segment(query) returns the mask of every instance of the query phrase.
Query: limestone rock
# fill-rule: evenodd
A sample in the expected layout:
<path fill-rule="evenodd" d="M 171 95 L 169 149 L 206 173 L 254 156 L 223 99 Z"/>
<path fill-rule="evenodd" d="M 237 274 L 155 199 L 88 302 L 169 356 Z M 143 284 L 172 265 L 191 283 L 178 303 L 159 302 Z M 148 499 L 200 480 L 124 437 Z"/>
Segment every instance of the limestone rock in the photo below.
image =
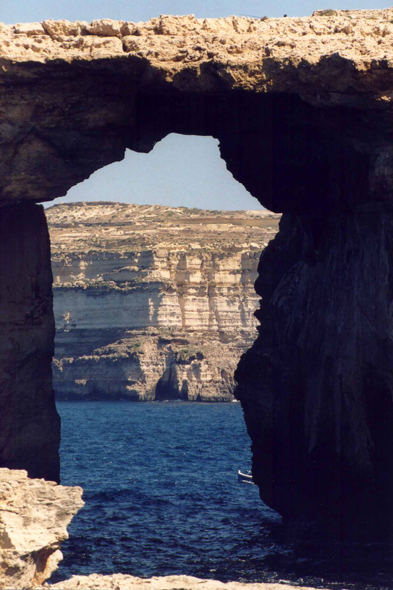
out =
<path fill-rule="evenodd" d="M 289 590 L 312 590 L 314 589 L 298 586 L 292 586 L 285 583 L 249 583 L 233 582 L 223 583 L 216 580 L 211 580 L 201 579 L 189 576 L 177 576 L 155 577 L 148 579 L 137 578 L 129 575 L 117 574 L 108 576 L 93 574 L 89 576 L 74 576 L 69 580 L 46 586 L 48 589 L 61 590 L 176 590 Z"/>
<path fill-rule="evenodd" d="M 233 375 L 239 358 L 256 338 L 256 321 L 253 315 L 259 301 L 253 286 L 260 251 L 275 233 L 279 216 L 262 211 L 246 212 L 225 212 L 155 206 L 140 206 L 102 202 L 56 206 L 47 210 L 52 243 L 52 265 L 54 277 L 54 306 L 57 329 L 56 340 L 56 357 L 53 365 L 55 390 L 58 398 L 117 399 L 145 400 L 178 399 L 205 401 L 231 401 L 234 385 Z"/>
<path fill-rule="evenodd" d="M 159 331 L 150 329 L 145 331 L 131 330 L 126 331 L 121 339 L 96 349 L 92 353 L 73 357 L 67 356 L 55 358 L 53 366 L 54 383 L 57 399 L 127 399 L 133 401 L 181 400 L 190 401 L 232 401 L 235 384 L 233 377 L 239 358 L 252 343 L 252 337 L 247 340 L 246 335 L 228 342 L 222 342 L 217 338 L 206 332 L 192 334 L 171 329 Z M 78 339 L 78 331 L 65 342 L 59 333 L 60 344 L 66 355 L 74 352 L 76 343 L 72 343 L 72 338 Z M 107 338 L 111 340 L 111 334 L 107 332 Z M 90 338 L 94 338 L 94 329 Z M 105 303 L 101 308 L 105 311 Z"/>
<path fill-rule="evenodd" d="M 19 470 L 0 469 L 0 543 L 1 549 L 0 572 L 0 588 L 13 589 L 25 589 L 35 587 L 48 579 L 62 558 L 60 548 L 63 541 L 68 538 L 67 527 L 75 513 L 84 505 L 81 488 L 60 486 L 53 482 L 27 478 L 27 471 Z"/>
<path fill-rule="evenodd" d="M 44 29 L 51 37 L 55 38 L 59 38 L 61 35 L 66 37 L 79 35 L 84 24 L 88 23 L 74 23 L 67 20 L 59 20 L 55 21 L 51 19 L 43 21 L 42 25 Z"/>
<path fill-rule="evenodd" d="M 115 21 L 108 19 L 102 19 L 100 20 L 94 20 L 88 25 L 84 26 L 84 32 L 92 35 L 96 35 L 104 37 L 108 37 L 117 36 L 122 37 L 122 27 L 124 23 L 121 21 Z"/>
<path fill-rule="evenodd" d="M 10 25 L 3 25 L 1 38 L 3 59 L 15 66 L 7 72 L 7 77 L 14 75 L 26 59 L 41 62 L 59 60 L 70 63 L 81 58 L 89 62 L 102 57 L 120 60 L 128 50 L 118 46 L 108 45 L 104 52 L 95 37 L 124 37 L 136 34 L 139 38 L 139 58 L 145 59 L 155 68 L 161 70 L 166 80 L 178 85 L 181 77 L 177 76 L 187 63 L 196 74 L 188 79 L 195 88 L 206 84 L 205 63 L 211 71 L 215 69 L 218 77 L 230 87 L 239 89 L 262 88 L 269 91 L 301 92 L 302 96 L 313 96 L 318 102 L 317 88 L 312 88 L 323 68 L 325 80 L 320 89 L 326 92 L 323 100 L 334 101 L 333 93 L 354 86 L 361 91 L 366 77 L 373 88 L 376 101 L 382 96 L 386 87 L 386 75 L 390 76 L 392 54 L 390 38 L 393 32 L 392 8 L 380 10 L 316 10 L 311 17 L 275 18 L 250 18 L 234 16 L 220 19 L 197 19 L 193 16 L 161 16 L 146 23 L 133 23 L 103 19 L 95 20 L 91 23 L 75 22 L 70 26 L 47 24 L 52 22 Z M 350 75 L 343 78 L 337 75 L 337 56 L 342 59 L 341 68 Z"/>
<path fill-rule="evenodd" d="M 42 36 L 46 33 L 42 24 L 38 22 L 34 23 L 28 23 L 16 24 L 14 27 L 14 31 L 16 35 L 27 36 L 27 37 L 36 36 Z"/>
<path fill-rule="evenodd" d="M 334 157 L 365 170 L 370 160 L 370 189 L 374 198 L 393 193 L 393 179 L 385 167 L 393 157 L 385 136 L 390 124 L 388 114 L 393 94 L 393 53 L 391 39 L 393 32 L 393 8 L 380 10 L 343 11 L 333 10 L 317 11 L 310 17 L 277 19 L 271 18 L 258 19 L 233 16 L 221 19 L 197 19 L 192 16 L 161 16 L 144 24 L 104 19 L 91 22 L 45 21 L 41 23 L 6 25 L 0 26 L 0 96 L 4 111 L 0 128 L 0 201 L 27 199 L 42 201 L 64 195 L 69 188 L 88 177 L 95 169 L 122 158 L 126 147 L 147 152 L 175 126 L 177 132 L 211 134 L 220 139 L 222 154 L 234 176 L 274 211 L 287 211 L 298 200 L 304 205 L 308 193 L 321 193 L 322 200 L 326 199 L 330 183 L 326 179 Z M 280 140 L 280 129 L 272 128 L 279 171 L 269 165 L 270 143 L 260 137 L 272 123 L 275 128 L 281 122 L 291 125 L 299 150 L 287 154 L 285 129 Z M 269 96 L 278 93 L 287 97 L 288 105 L 280 104 L 277 122 Z M 333 109 L 326 117 L 299 106 L 294 97 L 313 107 Z M 313 169 L 323 183 L 302 186 L 296 175 L 308 179 Z M 229 147 L 243 131 L 249 133 L 250 150 L 245 143 Z M 12 163 L 14 141 L 19 144 L 17 169 Z M 319 161 L 315 149 L 306 147 L 319 142 L 323 156 Z M 287 182 L 292 176 L 297 197 L 288 189 Z M 308 133 L 302 134 L 304 116 L 315 118 L 305 123 Z M 359 178 L 352 190 L 357 193 L 364 184 Z M 345 126 L 334 109 L 347 109 L 343 115 Z M 272 180 L 261 186 L 253 176 Z M 355 151 L 356 161 L 348 159 L 346 150 Z M 244 149 L 244 160 L 241 167 L 236 156 Z M 16 89 L 26 84 L 25 92 L 15 95 Z M 351 196 L 339 193 L 337 199 L 344 201 Z"/>

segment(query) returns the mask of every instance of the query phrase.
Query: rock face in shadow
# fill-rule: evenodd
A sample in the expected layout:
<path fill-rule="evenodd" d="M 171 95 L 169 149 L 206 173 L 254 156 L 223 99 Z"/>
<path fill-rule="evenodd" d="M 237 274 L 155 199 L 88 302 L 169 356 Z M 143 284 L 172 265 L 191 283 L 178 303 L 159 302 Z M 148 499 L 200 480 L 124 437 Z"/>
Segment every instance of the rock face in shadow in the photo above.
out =
<path fill-rule="evenodd" d="M 60 480 L 58 451 L 60 435 L 60 422 L 55 405 L 50 364 L 53 353 L 54 321 L 52 305 L 52 275 L 50 267 L 50 256 L 49 237 L 43 208 L 35 204 L 7 206 L 0 209 L 0 234 L 1 238 L 0 259 L 0 303 L 0 360 L 0 466 L 15 469 L 25 465 L 30 477 L 42 477 L 55 481 Z"/>
<path fill-rule="evenodd" d="M 49 578 L 62 558 L 61 543 L 68 538 L 67 528 L 72 518 L 84 504 L 81 498 L 82 488 L 58 486 L 53 482 L 28 478 L 26 471 L 18 470 L 0 469 L 0 549 L 1 553 L 0 574 L 0 588 L 24 589 L 37 587 Z"/>
<path fill-rule="evenodd" d="M 383 537 L 390 532 L 393 522 L 392 496 L 393 492 L 393 409 L 392 388 L 393 344 L 392 321 L 393 293 L 393 213 L 381 206 L 369 204 L 348 212 L 301 216 L 287 214 L 282 218 L 279 236 L 268 245 L 261 258 L 256 289 L 263 299 L 257 315 L 261 323 L 258 340 L 242 359 L 236 374 L 239 384 L 237 396 L 242 400 L 249 432 L 253 442 L 253 474 L 264 502 L 291 519 L 322 522 L 325 532 L 340 537 L 371 535 Z"/>
<path fill-rule="evenodd" d="M 161 17 L 144 24 L 104 20 L 91 23 L 46 22 L 0 27 L 1 56 L 0 203 L 53 200 L 106 164 L 121 159 L 126 148 L 147 153 L 170 132 L 213 136 L 219 140 L 221 154 L 233 176 L 267 207 L 284 214 L 281 232 L 263 255 L 257 289 L 262 296 L 260 337 L 238 370 L 239 392 L 253 444 L 254 474 L 264 500 L 287 516 L 323 521 L 339 536 L 355 528 L 356 515 L 361 517 L 365 534 L 385 536 L 391 531 L 392 433 L 391 303 L 390 270 L 392 259 L 389 232 L 393 186 L 392 106 L 393 88 L 393 9 L 377 11 L 320 11 L 305 19 L 246 19 L 199 20 L 192 17 Z M 15 357 L 28 360 L 13 373 L 14 351 L 4 352 L 4 441 L 10 440 L 13 416 L 33 429 L 30 409 L 42 416 L 51 404 L 49 390 L 49 340 L 53 334 L 52 323 L 38 346 L 28 340 L 40 317 L 40 287 L 31 280 L 42 272 L 41 266 L 27 279 L 29 295 L 19 298 L 24 319 L 18 319 L 21 341 Z M 46 457 L 41 436 L 27 431 L 36 448 L 23 450 L 18 429 L 13 428 L 8 460 L 30 469 Z M 2 240 L 13 260 L 30 260 L 39 226 L 31 223 L 31 239 L 6 225 Z M 46 381 L 34 405 L 19 396 L 18 383 L 36 383 Z M 3 262 L 12 291 L 17 265 L 12 274 L 4 256 Z M 57 441 L 58 425 L 55 419 L 49 440 Z M 31 210 L 21 204 L 20 209 L 27 218 Z M 41 375 L 35 380 L 38 357 Z"/>

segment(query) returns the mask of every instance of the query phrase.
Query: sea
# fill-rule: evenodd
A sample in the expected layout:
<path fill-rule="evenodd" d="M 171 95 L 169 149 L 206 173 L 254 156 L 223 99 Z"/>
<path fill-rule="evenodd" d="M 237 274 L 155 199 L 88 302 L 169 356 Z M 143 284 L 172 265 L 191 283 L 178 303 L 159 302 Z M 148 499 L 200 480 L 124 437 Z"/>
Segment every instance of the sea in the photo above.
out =
<path fill-rule="evenodd" d="M 56 403 L 62 422 L 61 465 L 61 481 L 63 485 L 77 485 L 83 488 L 85 505 L 73 519 L 68 529 L 70 536 L 62 548 L 64 559 L 50 581 L 55 582 L 77 575 L 124 573 L 144 577 L 182 574 L 224 581 L 261 582 L 288 582 L 298 585 L 339 590 L 391 590 L 393 586 L 393 553 L 391 547 L 372 545 L 365 547 L 295 542 L 279 515 L 262 503 L 256 485 L 238 481 L 238 470 L 251 470 L 250 442 L 239 403 L 137 402 L 63 402 Z"/>

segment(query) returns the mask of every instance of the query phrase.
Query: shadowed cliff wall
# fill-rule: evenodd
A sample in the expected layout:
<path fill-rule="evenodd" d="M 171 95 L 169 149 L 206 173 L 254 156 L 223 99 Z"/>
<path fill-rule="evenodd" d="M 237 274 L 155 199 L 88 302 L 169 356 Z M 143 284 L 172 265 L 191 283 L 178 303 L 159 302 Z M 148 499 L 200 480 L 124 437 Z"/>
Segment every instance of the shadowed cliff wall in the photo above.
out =
<path fill-rule="evenodd" d="M 23 204 L 0 208 L 0 234 L 1 238 L 0 261 L 0 333 L 0 466 L 13 469 L 25 465 L 30 477 L 43 477 L 56 482 L 59 478 L 59 459 L 58 454 L 60 421 L 55 407 L 50 364 L 53 353 L 54 323 L 52 304 L 52 275 L 50 267 L 49 237 L 43 207 L 32 204 Z"/>
<path fill-rule="evenodd" d="M 239 384 L 237 394 L 242 401 L 253 446 L 253 473 L 264 500 L 282 514 L 296 520 L 320 521 L 326 532 L 339 537 L 386 536 L 392 528 L 393 441 L 392 426 L 393 412 L 391 371 L 393 366 L 392 315 L 393 287 L 392 260 L 393 214 L 380 205 L 368 204 L 349 212 L 333 213 L 324 217 L 286 215 L 281 222 L 280 234 L 269 245 L 261 259 L 256 289 L 263 299 L 257 315 L 261 323 L 258 340 L 242 359 L 236 374 Z"/>

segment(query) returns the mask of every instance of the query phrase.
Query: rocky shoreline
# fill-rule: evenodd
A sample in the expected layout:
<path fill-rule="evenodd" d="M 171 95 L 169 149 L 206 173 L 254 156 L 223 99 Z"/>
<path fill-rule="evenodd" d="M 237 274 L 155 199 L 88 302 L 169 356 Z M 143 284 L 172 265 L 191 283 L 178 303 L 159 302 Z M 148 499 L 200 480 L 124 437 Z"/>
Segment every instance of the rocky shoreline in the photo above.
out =
<path fill-rule="evenodd" d="M 44 589 L 71 590 L 218 590 L 291 590 L 294 586 L 278 584 L 249 584 L 234 582 L 224 583 L 213 580 L 204 580 L 188 576 L 168 576 L 145 579 L 123 574 L 104 575 L 74 576 L 70 579 L 53 584 L 46 583 L 62 559 L 61 544 L 68 537 L 67 528 L 72 518 L 84 505 L 81 487 L 67 487 L 40 479 L 31 479 L 27 477 L 27 472 L 22 470 L 0 469 L 0 536 L 1 552 L 0 575 L 0 588 L 12 590 Z M 297 590 L 307 590 L 298 586 Z"/>
<path fill-rule="evenodd" d="M 185 575 L 155 576 L 151 578 L 143 578 L 117 573 L 110 575 L 93 574 L 87 575 L 74 575 L 69 579 L 53 583 L 48 582 L 63 557 L 61 550 L 62 543 L 68 538 L 67 528 L 73 518 L 84 505 L 82 498 L 83 488 L 63 486 L 46 480 L 29 478 L 26 471 L 1 468 L 0 473 L 0 540 L 1 548 L 0 573 L 0 588 L 8 590 L 105 590 L 306 590 L 344 588 L 343 584 L 331 583 L 314 586 L 304 586 L 301 579 L 292 583 L 284 579 L 274 582 L 265 583 L 223 582 L 211 579 L 202 579 Z M 362 589 L 369 588 L 375 590 L 375 586 L 361 584 Z M 358 589 L 357 584 L 348 584 L 348 588 Z"/>
<path fill-rule="evenodd" d="M 67 399 L 151 401 L 155 400 L 232 401 L 235 384 L 233 375 L 240 356 L 251 346 L 257 335 L 254 313 L 259 301 L 254 289 L 260 252 L 276 233 L 280 216 L 266 211 L 208 211 L 197 209 L 129 205 L 122 203 L 96 202 L 56 205 L 46 210 L 51 239 L 54 303 L 56 326 L 56 351 L 53 365 L 54 383 L 57 399 Z"/>

